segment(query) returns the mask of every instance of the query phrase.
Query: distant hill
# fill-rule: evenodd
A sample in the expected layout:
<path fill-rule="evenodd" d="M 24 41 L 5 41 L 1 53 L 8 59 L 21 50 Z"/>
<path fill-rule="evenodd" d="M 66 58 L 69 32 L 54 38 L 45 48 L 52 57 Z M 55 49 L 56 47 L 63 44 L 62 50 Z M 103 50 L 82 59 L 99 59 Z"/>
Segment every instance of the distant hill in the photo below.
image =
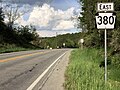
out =
<path fill-rule="evenodd" d="M 69 48 L 78 48 L 79 47 L 79 43 L 78 43 L 82 36 L 82 34 L 80 33 L 77 33 L 73 34 L 69 34 L 59 35 L 56 37 L 49 37 L 41 38 L 41 43 L 40 47 L 43 48 L 51 48 L 49 47 L 54 48 L 64 48 L 62 47 Z"/>

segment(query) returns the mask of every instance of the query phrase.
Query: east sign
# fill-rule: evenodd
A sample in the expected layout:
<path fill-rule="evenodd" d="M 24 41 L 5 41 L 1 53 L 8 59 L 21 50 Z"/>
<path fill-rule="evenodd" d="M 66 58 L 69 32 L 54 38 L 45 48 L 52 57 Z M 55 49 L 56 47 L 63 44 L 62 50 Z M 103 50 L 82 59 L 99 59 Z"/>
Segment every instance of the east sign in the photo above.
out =
<path fill-rule="evenodd" d="M 97 11 L 101 12 L 102 11 L 114 11 L 114 4 L 112 3 L 97 3 Z"/>

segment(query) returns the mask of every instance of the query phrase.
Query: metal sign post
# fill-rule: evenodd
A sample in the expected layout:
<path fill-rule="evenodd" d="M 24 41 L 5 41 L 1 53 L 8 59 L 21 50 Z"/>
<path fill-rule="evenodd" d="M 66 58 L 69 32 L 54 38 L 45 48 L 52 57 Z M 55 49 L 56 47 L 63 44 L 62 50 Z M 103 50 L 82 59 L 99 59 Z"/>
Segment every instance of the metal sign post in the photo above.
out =
<path fill-rule="evenodd" d="M 107 29 L 105 29 L 105 84 L 107 81 Z"/>
<path fill-rule="evenodd" d="M 114 11 L 114 4 L 112 3 L 97 3 L 97 11 L 100 13 L 97 13 L 96 18 L 97 29 L 103 29 L 101 30 L 105 29 L 105 85 L 107 82 L 107 29 L 114 29 L 115 21 L 116 15 L 115 17 L 114 13 L 109 12 L 109 13 L 106 11 Z M 104 10 L 104 14 L 103 12 Z"/>
<path fill-rule="evenodd" d="M 107 30 L 105 26 L 105 38 L 104 36 L 105 40 L 105 85 L 107 82 Z M 106 14 L 106 9 L 105 12 Z"/>

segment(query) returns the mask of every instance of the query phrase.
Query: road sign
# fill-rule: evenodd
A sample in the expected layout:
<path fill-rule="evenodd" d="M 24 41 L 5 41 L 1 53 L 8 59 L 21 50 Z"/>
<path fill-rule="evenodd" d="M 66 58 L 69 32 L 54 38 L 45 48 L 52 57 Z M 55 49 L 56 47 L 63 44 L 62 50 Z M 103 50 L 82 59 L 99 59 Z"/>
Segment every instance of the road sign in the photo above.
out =
<path fill-rule="evenodd" d="M 80 42 L 83 43 L 84 43 L 84 39 L 80 39 Z"/>
<path fill-rule="evenodd" d="M 100 11 L 98 12 L 103 11 L 114 11 L 114 4 L 112 3 L 97 3 L 97 11 Z"/>
<path fill-rule="evenodd" d="M 97 29 L 114 29 L 115 24 L 115 20 L 116 16 L 114 15 L 112 14 L 114 13 L 98 13 L 98 15 L 96 17 L 96 21 Z"/>
<path fill-rule="evenodd" d="M 114 11 L 114 4 L 112 3 L 97 3 L 97 11 L 99 12 L 97 16 L 96 17 L 96 21 L 97 29 L 105 29 L 105 85 L 107 81 L 107 29 L 114 29 L 115 24 L 115 20 L 116 16 L 112 13 L 108 13 L 108 11 Z"/>
<path fill-rule="evenodd" d="M 66 44 L 64 42 L 63 44 L 64 48 Z"/>

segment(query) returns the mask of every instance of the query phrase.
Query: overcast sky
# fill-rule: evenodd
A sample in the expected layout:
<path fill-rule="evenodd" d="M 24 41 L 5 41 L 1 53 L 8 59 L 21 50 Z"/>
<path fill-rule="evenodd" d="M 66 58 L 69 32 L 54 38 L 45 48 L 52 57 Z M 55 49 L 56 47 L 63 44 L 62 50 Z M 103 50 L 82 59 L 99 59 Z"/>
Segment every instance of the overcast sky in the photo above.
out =
<path fill-rule="evenodd" d="M 74 33 L 79 31 L 74 27 L 75 21 L 73 21 L 72 22 L 71 17 L 75 17 L 78 13 L 80 11 L 80 7 L 78 3 L 77 4 L 77 0 L 14 0 L 14 4 L 15 3 L 22 5 L 28 5 L 31 10 L 29 13 L 27 13 L 16 21 L 16 23 L 18 23 L 22 25 L 29 25 L 31 24 L 37 27 L 37 31 L 41 37 L 48 37 L 55 36 L 57 31 L 57 34 Z M 11 2 L 11 0 L 5 0 L 3 1 L 10 2 Z M 21 9 L 25 9 L 24 7 Z"/>

